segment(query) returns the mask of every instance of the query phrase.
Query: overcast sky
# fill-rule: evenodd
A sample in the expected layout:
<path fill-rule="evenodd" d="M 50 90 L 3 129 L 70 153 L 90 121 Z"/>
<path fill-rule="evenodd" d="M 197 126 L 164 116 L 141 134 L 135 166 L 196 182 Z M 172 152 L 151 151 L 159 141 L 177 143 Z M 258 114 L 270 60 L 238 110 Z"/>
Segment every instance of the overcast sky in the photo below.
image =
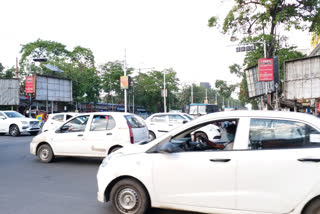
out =
<path fill-rule="evenodd" d="M 236 53 L 234 43 L 230 43 L 230 36 L 220 34 L 218 30 L 207 27 L 208 19 L 215 14 L 223 18 L 232 6 L 232 0 L 139 0 L 12 0 L 1 2 L 0 24 L 0 62 L 7 67 L 15 66 L 15 58 L 20 56 L 19 52 L 22 44 L 26 44 L 38 39 L 55 41 L 67 45 L 68 50 L 72 50 L 76 45 L 91 49 L 95 56 L 97 65 L 111 61 L 124 59 L 124 52 L 126 48 L 127 62 L 128 66 L 136 68 L 149 68 L 153 67 L 157 70 L 172 68 L 176 71 L 180 80 L 186 83 L 194 81 L 199 82 L 209 82 L 213 85 L 216 79 L 222 79 L 231 83 L 238 80 L 229 73 L 229 65 L 236 63 L 242 64 L 244 53 Z M 303 49 L 310 48 L 310 34 L 297 32 L 290 34 L 290 43 L 294 44 Z"/>

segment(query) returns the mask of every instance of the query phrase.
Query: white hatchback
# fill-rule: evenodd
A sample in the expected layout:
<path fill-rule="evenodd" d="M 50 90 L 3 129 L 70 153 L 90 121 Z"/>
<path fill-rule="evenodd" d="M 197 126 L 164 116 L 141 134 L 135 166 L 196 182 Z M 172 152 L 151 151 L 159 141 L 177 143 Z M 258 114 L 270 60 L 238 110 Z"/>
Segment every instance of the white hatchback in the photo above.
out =
<path fill-rule="evenodd" d="M 149 133 L 149 141 L 159 137 L 164 134 L 186 123 L 191 121 L 195 118 L 185 113 L 155 113 L 148 117 L 145 121 L 148 127 Z M 209 124 L 209 125 L 202 127 L 198 129 L 193 133 L 191 134 L 194 134 L 196 138 L 200 136 L 213 141 L 219 141 L 221 137 L 220 132 L 222 131 L 221 130 L 218 126 L 213 124 Z"/>
<path fill-rule="evenodd" d="M 311 214 L 320 213 L 320 119 L 311 115 L 300 113 L 268 111 L 230 111 L 206 115 L 185 124 L 158 138 L 145 145 L 137 146 L 133 148 L 125 147 L 106 157 L 100 166 L 97 176 L 98 190 L 97 197 L 100 202 L 111 201 L 115 214 L 143 214 L 151 207 L 172 209 L 208 213 L 245 213 L 250 214 L 265 213 Z M 191 133 L 200 127 L 208 124 L 229 122 L 229 126 L 222 133 L 222 139 L 226 140 L 217 147 L 211 147 L 213 143 L 198 142 L 191 138 Z"/>
<path fill-rule="evenodd" d="M 99 157 L 104 157 L 108 154 L 124 146 L 124 145 L 148 141 L 148 130 L 142 118 L 132 114 L 115 112 L 97 112 L 95 113 L 84 113 L 70 119 L 56 130 L 49 130 L 40 134 L 34 138 L 30 144 L 30 151 L 32 155 L 37 155 L 42 162 L 51 162 L 55 156 L 76 156 Z"/>
<path fill-rule="evenodd" d="M 70 112 L 64 112 L 62 113 L 57 113 L 49 114 L 47 120 L 44 124 L 42 128 L 42 132 L 43 132 L 47 131 L 51 129 L 55 129 L 59 127 L 66 121 L 73 117 L 78 115 L 78 113 Z"/>

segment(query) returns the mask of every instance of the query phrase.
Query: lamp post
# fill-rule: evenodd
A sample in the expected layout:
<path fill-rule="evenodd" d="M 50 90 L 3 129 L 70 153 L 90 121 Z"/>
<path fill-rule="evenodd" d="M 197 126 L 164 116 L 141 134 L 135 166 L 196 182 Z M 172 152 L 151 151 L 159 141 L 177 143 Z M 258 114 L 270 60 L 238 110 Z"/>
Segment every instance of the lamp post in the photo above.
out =
<path fill-rule="evenodd" d="M 168 112 L 167 111 L 166 102 L 166 87 L 165 74 L 166 70 L 164 70 L 164 84 L 163 82 L 164 86 L 163 94 L 164 98 L 164 113 Z"/>

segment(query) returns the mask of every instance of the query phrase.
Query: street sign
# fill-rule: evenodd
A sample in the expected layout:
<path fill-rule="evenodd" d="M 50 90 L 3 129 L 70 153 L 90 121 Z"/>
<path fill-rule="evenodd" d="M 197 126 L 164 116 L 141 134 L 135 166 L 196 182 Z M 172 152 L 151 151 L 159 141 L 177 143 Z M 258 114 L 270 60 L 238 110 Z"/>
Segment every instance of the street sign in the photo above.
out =
<path fill-rule="evenodd" d="M 259 77 L 259 81 L 273 81 L 273 59 L 271 58 L 263 58 L 258 60 Z"/>
<path fill-rule="evenodd" d="M 247 52 L 245 51 L 249 52 L 247 51 L 252 51 L 256 49 L 255 46 L 256 45 L 248 45 L 244 46 L 240 46 L 236 48 L 236 52 Z"/>
<path fill-rule="evenodd" d="M 25 93 L 34 93 L 33 81 L 33 77 L 26 77 L 25 82 Z"/>

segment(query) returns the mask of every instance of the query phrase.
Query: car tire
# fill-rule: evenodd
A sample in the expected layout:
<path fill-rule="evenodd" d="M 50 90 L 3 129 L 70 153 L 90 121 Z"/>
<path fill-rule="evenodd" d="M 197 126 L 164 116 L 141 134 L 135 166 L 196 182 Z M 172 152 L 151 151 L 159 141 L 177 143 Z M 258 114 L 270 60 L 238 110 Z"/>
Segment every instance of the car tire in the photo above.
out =
<path fill-rule="evenodd" d="M 45 145 L 41 145 L 37 151 L 37 155 L 40 161 L 45 163 L 49 163 L 53 161 L 54 157 L 54 156 L 53 152 L 51 148 L 48 144 L 43 144 Z"/>
<path fill-rule="evenodd" d="M 113 186 L 110 197 L 113 207 L 113 209 L 114 213 L 119 214 L 142 214 L 147 213 L 150 207 L 150 202 L 149 198 L 145 189 L 141 184 L 136 181 L 132 179 L 123 179 L 121 180 Z"/>
<path fill-rule="evenodd" d="M 18 126 L 16 125 L 11 125 L 9 129 L 9 134 L 14 137 L 19 136 L 20 135 L 20 131 Z"/>
<path fill-rule="evenodd" d="M 0 137 L 1 136 L 5 135 L 5 133 L 0 133 Z"/>
<path fill-rule="evenodd" d="M 307 206 L 302 213 L 303 214 L 315 214 L 320 213 L 320 198 L 316 198 L 318 199 L 315 199 L 308 205 Z"/>
<path fill-rule="evenodd" d="M 151 131 L 149 131 L 149 133 L 148 138 L 149 142 L 155 139 L 156 138 L 155 134 Z"/>
<path fill-rule="evenodd" d="M 38 134 L 40 132 L 38 131 L 32 131 L 34 132 L 29 132 L 31 136 L 34 136 Z"/>
<path fill-rule="evenodd" d="M 112 153 L 120 149 L 121 148 L 123 147 L 120 146 L 116 146 L 110 149 L 108 154 Z"/>
<path fill-rule="evenodd" d="M 195 141 L 198 141 L 198 139 L 200 136 L 206 139 L 208 139 L 208 136 L 203 132 L 199 132 L 195 133 Z"/>

